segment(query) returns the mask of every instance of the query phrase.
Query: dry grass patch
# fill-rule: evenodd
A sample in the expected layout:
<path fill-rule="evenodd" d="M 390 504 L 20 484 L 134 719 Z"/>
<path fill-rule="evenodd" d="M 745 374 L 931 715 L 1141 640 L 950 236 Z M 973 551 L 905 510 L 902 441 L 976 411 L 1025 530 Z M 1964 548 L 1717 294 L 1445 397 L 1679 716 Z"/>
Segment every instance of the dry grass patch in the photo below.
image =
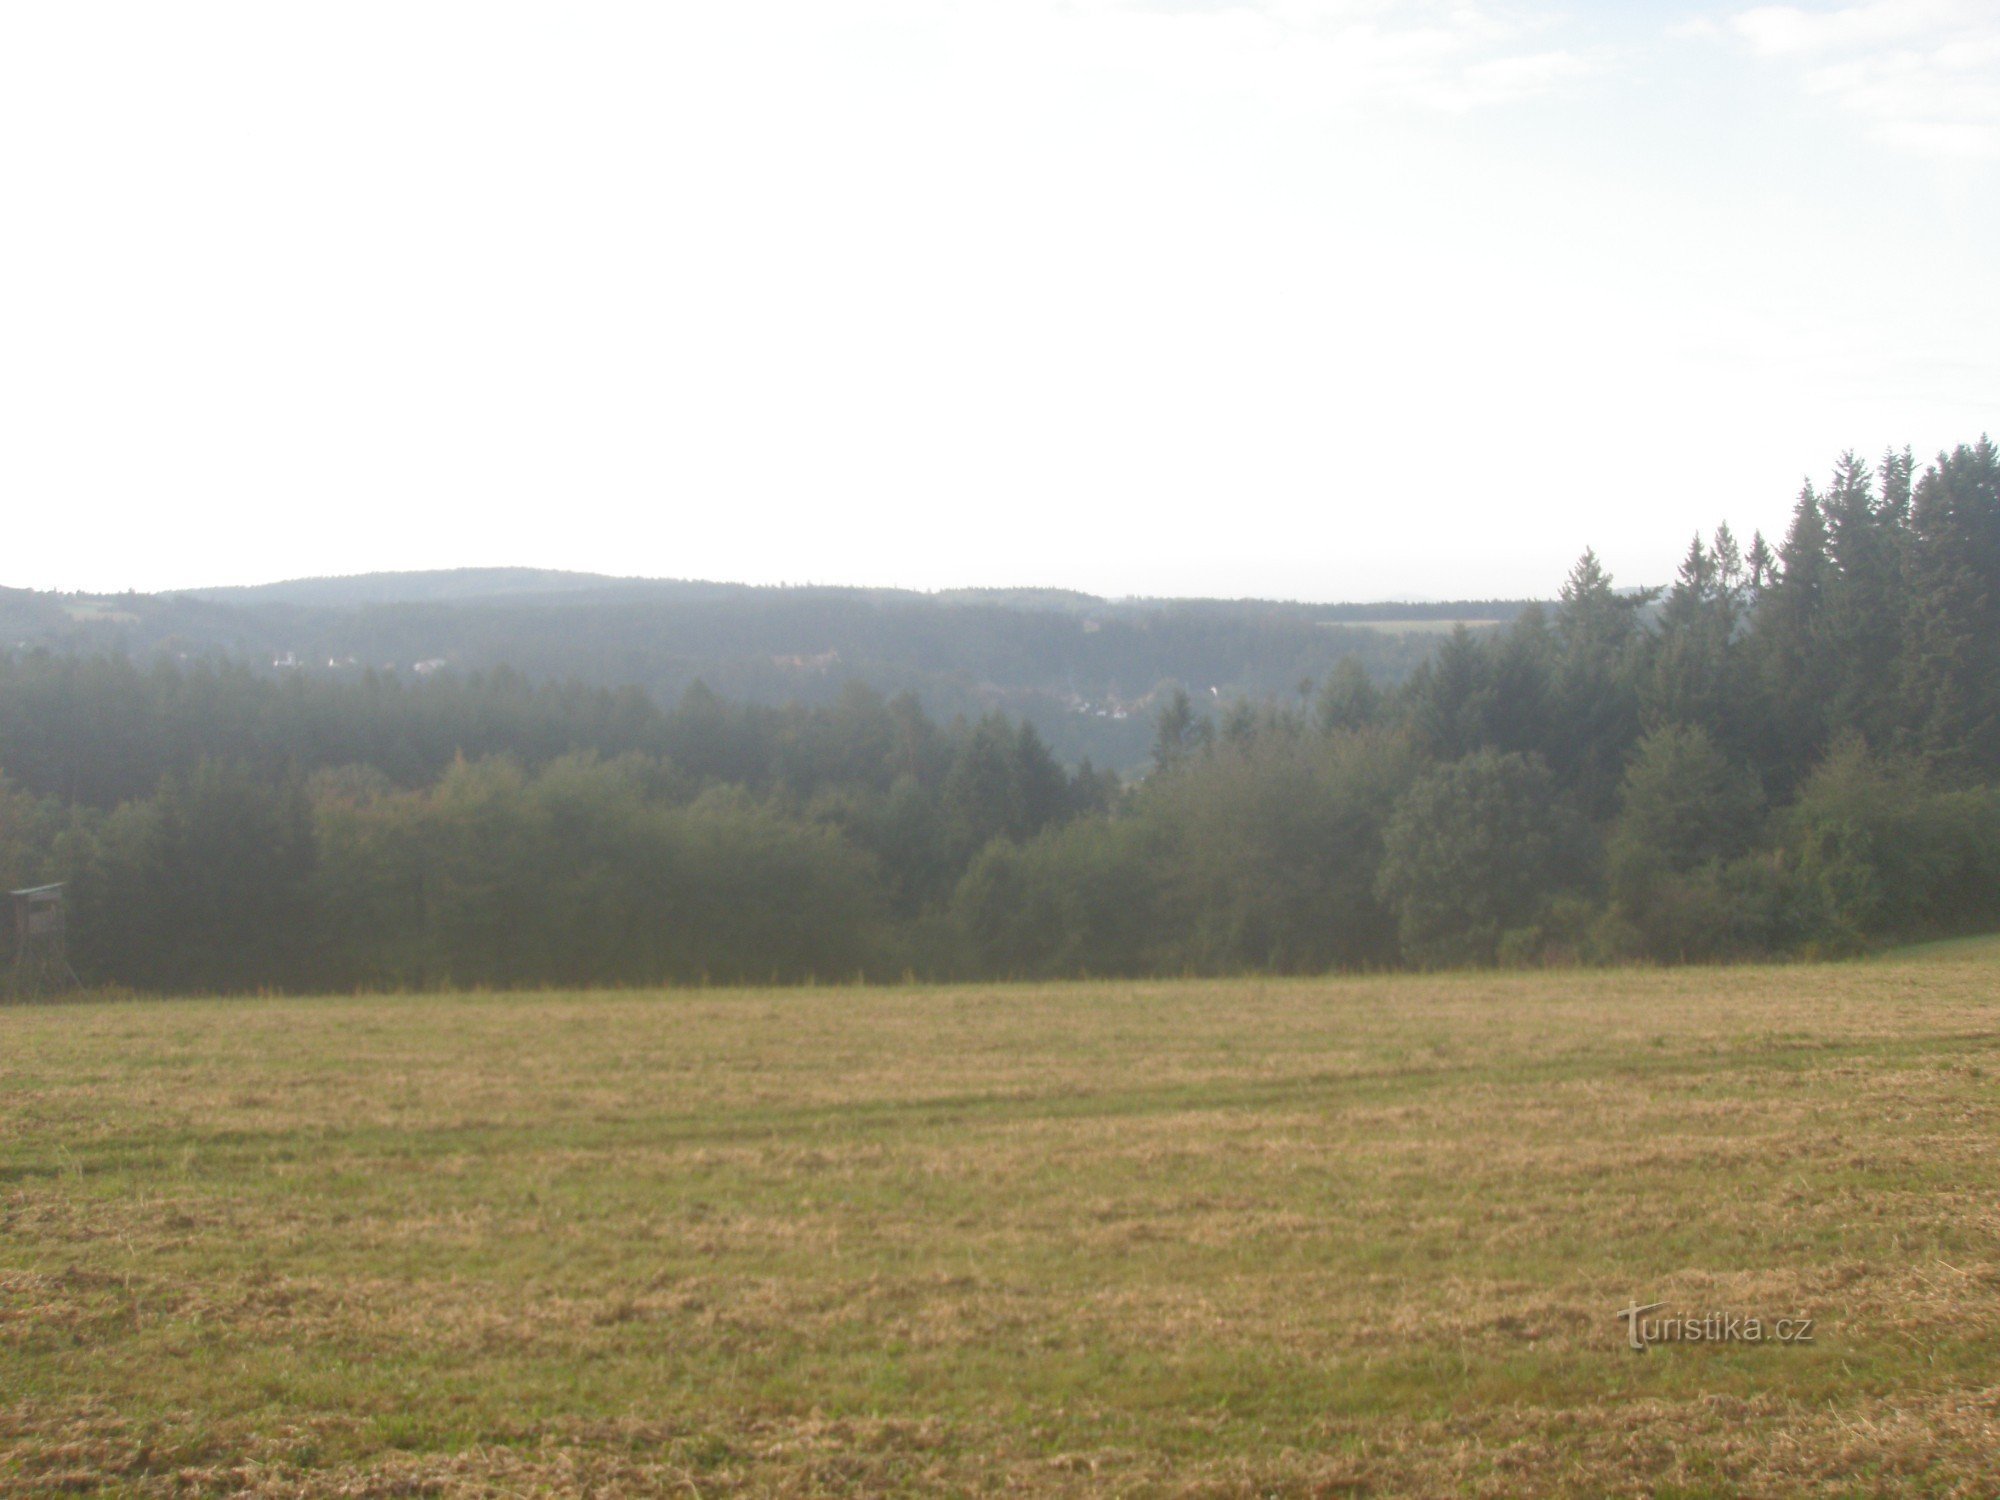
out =
<path fill-rule="evenodd" d="M 1062 1494 L 1990 1494 L 2000 1330 L 2000 947 L 1985 943 L 1854 965 L 1616 974 L 155 1003 L 0 1011 L 0 1491 L 143 1494 L 859 1494 L 1022 1491 Z M 1624 1348 L 1615 1309 L 1635 1302 L 1819 1320 L 1812 1344 Z"/>

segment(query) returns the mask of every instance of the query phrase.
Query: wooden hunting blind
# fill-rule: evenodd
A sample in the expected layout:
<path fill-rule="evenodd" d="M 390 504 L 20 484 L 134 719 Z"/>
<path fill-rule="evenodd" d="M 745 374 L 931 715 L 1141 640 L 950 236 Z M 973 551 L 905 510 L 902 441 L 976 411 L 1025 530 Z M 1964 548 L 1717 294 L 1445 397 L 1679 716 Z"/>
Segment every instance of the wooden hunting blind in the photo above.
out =
<path fill-rule="evenodd" d="M 14 953 L 8 988 L 15 995 L 32 997 L 78 987 L 79 982 L 66 957 L 65 884 L 58 883 L 8 892 L 13 917 Z"/>

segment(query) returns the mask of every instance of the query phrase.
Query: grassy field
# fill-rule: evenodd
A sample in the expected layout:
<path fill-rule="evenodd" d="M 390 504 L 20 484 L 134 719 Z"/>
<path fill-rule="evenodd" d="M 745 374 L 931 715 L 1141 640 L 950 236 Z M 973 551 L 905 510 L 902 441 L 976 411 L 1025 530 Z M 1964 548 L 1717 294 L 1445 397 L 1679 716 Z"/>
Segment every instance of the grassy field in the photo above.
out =
<path fill-rule="evenodd" d="M 2000 946 L 1986 941 L 1850 965 L 1702 971 L 989 987 L 128 1003 L 0 1010 L 0 1491 L 22 1494 L 1168 1494 L 1993 1495 L 2000 1456 Z M 1626 1345 L 1618 1308 L 1657 1301 L 1669 1312 L 1815 1318 L 1811 1343 Z"/>

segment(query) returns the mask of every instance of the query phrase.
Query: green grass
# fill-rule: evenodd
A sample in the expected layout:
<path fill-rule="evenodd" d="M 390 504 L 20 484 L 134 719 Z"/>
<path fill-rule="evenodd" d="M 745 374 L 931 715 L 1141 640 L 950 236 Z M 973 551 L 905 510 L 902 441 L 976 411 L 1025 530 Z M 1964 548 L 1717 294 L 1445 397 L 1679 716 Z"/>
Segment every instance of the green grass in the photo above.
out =
<path fill-rule="evenodd" d="M 1989 940 L 1840 966 L 1332 980 L 131 1003 L 0 1010 L 0 1488 L 22 1493 L 752 1493 L 1989 1494 L 2000 1393 L 2000 946 Z M 1819 1321 L 1813 1344 L 1625 1347 L 1615 1310 L 1635 1301 Z"/>

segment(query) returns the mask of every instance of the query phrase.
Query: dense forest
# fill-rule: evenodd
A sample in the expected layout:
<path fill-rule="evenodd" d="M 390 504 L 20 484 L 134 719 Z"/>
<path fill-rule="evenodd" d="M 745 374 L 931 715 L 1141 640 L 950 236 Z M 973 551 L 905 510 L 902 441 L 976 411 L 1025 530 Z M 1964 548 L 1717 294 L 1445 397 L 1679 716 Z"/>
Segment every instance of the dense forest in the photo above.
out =
<path fill-rule="evenodd" d="M 746 704 L 694 684 L 669 707 L 637 688 L 548 683 L 505 669 L 411 681 L 379 674 L 273 676 L 226 664 L 25 648 L 0 656 L 0 882 L 70 881 L 73 959 L 87 980 L 161 991 L 1114 974 L 1640 960 L 1853 952 L 1877 942 L 2000 924 L 2000 453 L 1985 439 L 1918 470 L 1907 451 L 1871 467 L 1850 455 L 1799 500 L 1783 540 L 1696 538 L 1669 589 L 1622 592 L 1586 552 L 1549 609 L 1527 608 L 1503 631 L 1455 630 L 1403 681 L 1383 682 L 1352 656 L 1292 690 L 1220 701 L 1179 689 L 1161 694 L 1143 777 L 1065 765 L 1034 725 L 997 712 L 934 719 L 916 699 L 849 682 L 827 703 Z"/>
<path fill-rule="evenodd" d="M 745 704 L 830 703 L 854 681 L 892 697 L 913 693 L 939 721 L 999 712 L 1030 721 L 1061 758 L 1135 771 L 1145 765 L 1158 693 L 1179 681 L 1210 697 L 1286 695 L 1354 655 L 1377 680 L 1399 683 L 1429 655 L 1438 625 L 1457 618 L 1504 623 L 1516 618 L 1526 601 L 1464 601 L 1450 605 L 1316 605 L 1250 600 L 1114 600 L 1058 590 L 960 590 L 931 594 L 889 589 L 774 587 L 605 577 L 524 569 L 474 569 L 320 579 L 159 595 L 78 596 L 0 589 L 0 649 L 250 665 L 261 672 L 357 683 L 370 674 L 408 677 L 518 672 L 533 681 L 637 688 L 669 704 L 695 683 Z"/>

